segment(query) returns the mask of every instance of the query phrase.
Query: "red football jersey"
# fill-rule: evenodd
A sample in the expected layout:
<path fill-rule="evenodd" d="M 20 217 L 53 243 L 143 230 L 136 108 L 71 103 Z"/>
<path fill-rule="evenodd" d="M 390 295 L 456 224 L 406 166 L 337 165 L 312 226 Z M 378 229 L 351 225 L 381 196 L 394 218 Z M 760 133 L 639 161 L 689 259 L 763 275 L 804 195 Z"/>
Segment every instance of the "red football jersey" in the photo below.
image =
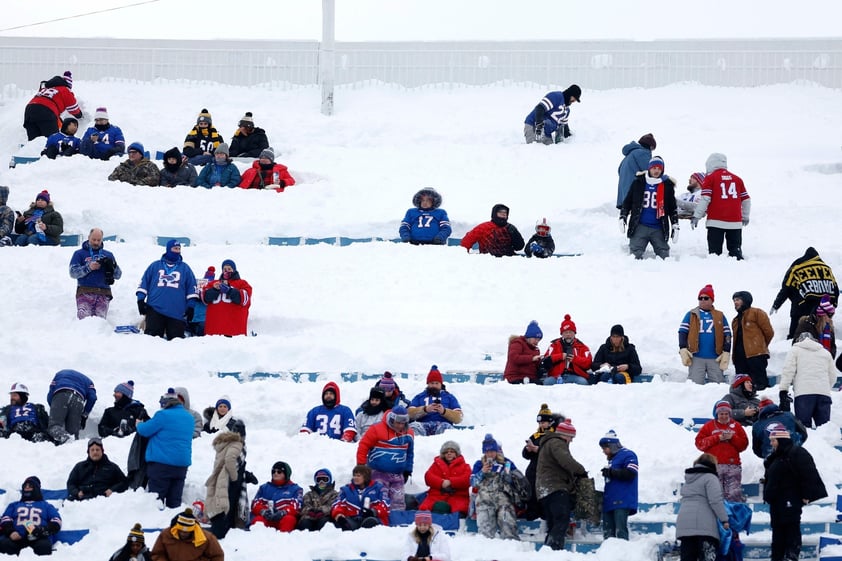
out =
<path fill-rule="evenodd" d="M 710 197 L 710 203 L 707 209 L 707 219 L 712 220 L 727 222 L 742 222 L 742 202 L 750 198 L 740 177 L 724 169 L 717 169 L 706 176 L 701 189 L 701 197 Z"/>

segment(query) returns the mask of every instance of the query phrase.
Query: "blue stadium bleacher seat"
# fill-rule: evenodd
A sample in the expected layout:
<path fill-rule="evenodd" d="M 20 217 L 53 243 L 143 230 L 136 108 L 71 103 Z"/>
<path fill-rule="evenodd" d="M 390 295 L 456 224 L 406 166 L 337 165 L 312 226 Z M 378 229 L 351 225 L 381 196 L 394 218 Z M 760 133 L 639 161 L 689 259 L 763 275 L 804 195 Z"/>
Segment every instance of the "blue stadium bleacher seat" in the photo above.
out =
<path fill-rule="evenodd" d="M 191 245 L 191 241 L 189 237 L 179 236 L 157 236 L 156 241 L 157 245 L 165 247 L 169 240 L 174 239 L 178 240 L 182 246 L 187 247 Z"/>

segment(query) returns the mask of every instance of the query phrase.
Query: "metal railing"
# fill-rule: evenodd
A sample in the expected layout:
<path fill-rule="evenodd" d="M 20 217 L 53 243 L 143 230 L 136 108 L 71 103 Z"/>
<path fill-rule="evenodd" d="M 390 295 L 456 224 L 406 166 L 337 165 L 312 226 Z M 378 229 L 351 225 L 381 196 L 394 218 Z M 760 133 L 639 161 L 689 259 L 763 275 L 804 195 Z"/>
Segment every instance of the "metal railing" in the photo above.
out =
<path fill-rule="evenodd" d="M 754 40 L 509 42 L 475 42 L 335 43 L 335 82 L 337 86 L 357 86 L 382 82 L 405 88 L 479 86 L 498 83 L 537 84 L 550 88 L 575 82 L 590 90 L 658 87 L 674 83 L 689 82 L 715 86 L 749 87 L 803 81 L 835 88 L 842 87 L 842 39 Z M 77 80 L 188 81 L 287 89 L 318 84 L 319 41 L 166 41 L 46 38 L 0 38 L 0 90 L 5 98 L 30 94 L 40 81 L 70 68 Z"/>

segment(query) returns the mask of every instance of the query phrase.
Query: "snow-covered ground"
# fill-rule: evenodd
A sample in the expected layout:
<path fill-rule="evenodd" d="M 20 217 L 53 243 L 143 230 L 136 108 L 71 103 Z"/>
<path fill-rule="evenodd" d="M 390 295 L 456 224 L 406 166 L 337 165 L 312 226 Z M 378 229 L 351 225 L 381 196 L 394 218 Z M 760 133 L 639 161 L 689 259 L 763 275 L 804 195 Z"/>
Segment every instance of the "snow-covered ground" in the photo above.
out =
<path fill-rule="evenodd" d="M 811 244 L 839 271 L 842 255 L 838 241 L 840 92 L 806 85 L 733 89 L 678 85 L 655 90 L 587 92 L 571 117 L 572 142 L 551 147 L 522 144 L 521 119 L 544 92 L 526 88 L 496 87 L 439 91 L 409 91 L 386 87 L 338 92 L 336 116 L 321 117 L 317 89 L 278 93 L 210 85 L 89 83 L 79 79 L 73 88 L 87 109 L 104 104 L 129 141 L 141 140 L 150 150 L 180 146 L 199 109 L 207 106 L 226 138 L 243 111 L 249 109 L 299 183 L 282 194 L 222 189 L 152 188 L 107 182 L 106 177 L 117 164 L 76 157 L 0 170 L 0 183 L 11 186 L 10 206 L 23 210 L 40 190 L 48 189 L 69 233 L 84 233 L 95 225 L 127 241 L 109 244 L 124 272 L 107 320 L 77 320 L 67 265 L 73 248 L 4 248 L 0 254 L 5 272 L 3 314 L 6 333 L 0 388 L 19 380 L 29 385 L 34 400 L 44 402 L 50 377 L 60 368 L 78 368 L 95 380 L 101 396 L 83 440 L 60 447 L 10 440 L 0 442 L 6 460 L 0 483 L 11 500 L 25 477 L 36 473 L 48 488 L 62 488 L 72 465 L 84 457 L 86 444 L 118 381 L 135 380 L 137 397 L 153 410 L 167 386 L 186 385 L 198 410 L 226 394 L 248 427 L 249 467 L 264 481 L 274 460 L 290 461 L 295 482 L 308 485 L 315 469 L 327 465 L 344 484 L 354 463 L 355 446 L 297 433 L 306 410 L 318 402 L 322 385 L 275 380 L 244 383 L 214 375 L 219 371 L 320 371 L 337 380 L 342 371 L 418 373 L 418 379 L 401 384 L 409 396 L 419 392 L 431 364 L 453 371 L 503 369 L 508 335 L 522 334 L 529 320 L 538 319 L 545 332 L 542 350 L 555 335 L 564 314 L 572 314 L 580 337 L 595 351 L 614 323 L 621 323 L 638 348 L 645 372 L 682 376 L 676 341 L 677 325 L 705 283 L 715 286 L 718 307 L 732 318 L 731 293 L 749 289 L 759 307 L 769 309 L 787 265 Z M 491 431 L 516 461 L 542 401 L 572 418 L 579 431 L 572 452 L 595 474 L 605 462 L 596 441 L 611 427 L 641 457 L 640 500 L 668 501 L 696 453 L 692 434 L 668 421 L 669 416 L 707 416 L 726 386 L 657 382 L 626 387 L 452 385 L 474 430 L 418 439 L 412 490 L 423 489 L 423 474 L 445 439 L 455 438 L 470 462 L 479 457 L 482 435 Z M 751 224 L 744 231 L 745 262 L 706 255 L 705 232 L 685 226 L 669 260 L 629 258 L 613 206 L 621 145 L 651 130 L 667 169 L 682 185 L 713 150 L 727 153 L 731 169 L 744 178 L 753 203 Z M 229 257 L 255 288 L 250 325 L 257 337 L 173 340 L 112 333 L 114 326 L 138 321 L 134 292 L 143 269 L 162 254 L 156 235 L 184 235 L 193 239 L 183 258 L 199 273 Z M 270 235 L 393 237 L 415 190 L 430 185 L 441 191 L 457 237 L 487 217 L 494 202 L 509 204 L 513 223 L 529 235 L 536 220 L 547 216 L 559 251 L 581 251 L 582 257 L 541 260 L 467 255 L 461 248 L 405 246 L 386 242 L 351 246 L 269 247 L 262 242 Z M 295 560 L 354 556 L 363 551 L 378 559 L 398 557 L 404 530 L 380 528 L 366 532 L 278 535 L 271 531 L 233 532 L 223 541 L 229 559 L 259 559 L 268 544 Z M 66 529 L 91 528 L 91 534 L 73 547 L 58 546 L 61 559 L 85 559 L 118 548 L 134 521 L 149 527 L 165 526 L 173 512 L 159 512 L 153 498 L 142 492 L 62 507 Z M 473 534 L 454 538 L 456 559 L 545 558 L 528 544 L 491 542 Z M 841 482 L 837 444 L 842 414 L 835 408 L 831 423 L 814 432 L 807 444 L 830 488 Z M 195 442 L 185 502 L 201 497 L 214 455 L 207 435 Z M 7 158 L 16 148 L 25 98 L 0 106 L 0 152 Z M 599 556 L 644 561 L 663 536 L 634 536 L 630 544 L 605 544 Z M 771 346 L 770 373 L 779 372 L 789 346 L 786 308 L 772 318 L 777 334 Z M 354 408 L 367 397 L 369 382 L 341 384 L 343 401 Z M 124 466 L 130 442 L 106 439 L 105 453 Z M 748 452 L 744 456 L 744 482 L 758 481 L 762 464 Z M 382 118 L 413 107 L 411 124 Z M 478 103 L 490 109 L 481 120 L 464 108 Z"/>
<path fill-rule="evenodd" d="M 416 373 L 417 379 L 400 384 L 409 397 L 420 391 L 432 363 L 444 371 L 503 370 L 508 335 L 522 333 L 532 318 L 542 324 L 545 349 L 565 314 L 572 314 L 580 337 L 595 351 L 618 322 L 637 346 L 645 371 L 680 380 L 684 373 L 677 352 L 677 326 L 704 284 L 714 284 L 717 307 L 732 319 L 731 293 L 749 289 L 758 307 L 769 309 L 788 264 L 811 245 L 842 274 L 842 249 L 839 245 L 841 92 L 805 84 L 739 89 L 682 84 L 653 90 L 585 91 L 571 114 L 572 141 L 560 146 L 525 146 L 521 135 L 522 119 L 545 92 L 528 86 L 409 91 L 388 86 L 337 90 L 335 116 L 321 116 L 317 88 L 281 92 L 206 84 L 89 82 L 75 70 L 74 89 L 88 115 L 103 104 L 130 141 L 140 141 L 152 151 L 181 145 L 199 110 L 206 106 L 227 140 L 243 112 L 251 112 L 299 183 L 282 194 L 222 189 L 146 188 L 106 181 L 116 164 L 77 157 L 0 169 L 0 184 L 11 186 L 10 206 L 23 210 L 41 189 L 48 189 L 69 233 L 86 234 L 94 225 L 126 241 L 109 244 L 123 270 L 107 321 L 75 319 L 74 282 L 66 272 L 73 248 L 7 248 L 0 250 L 4 274 L 0 317 L 5 329 L 0 389 L 19 381 L 29 384 L 34 402 L 45 402 L 50 377 L 61 368 L 77 368 L 95 380 L 100 396 L 83 440 L 60 447 L 1 440 L 3 500 L 14 500 L 23 478 L 36 473 L 48 488 L 62 488 L 73 464 L 84 459 L 87 442 L 117 383 L 134 379 L 137 397 L 153 411 L 167 386 L 188 386 L 195 409 L 203 409 L 225 394 L 248 427 L 249 468 L 264 482 L 274 461 L 289 461 L 295 482 L 308 485 L 316 468 L 329 467 L 341 485 L 349 480 L 356 446 L 297 434 L 306 411 L 318 402 L 323 382 L 347 371 Z M 491 431 L 521 468 L 520 450 L 542 402 L 572 418 L 578 430 L 572 453 L 595 475 L 605 463 L 596 441 L 611 427 L 641 459 L 640 500 L 669 501 L 695 455 L 693 434 L 671 423 L 667 417 L 706 417 L 726 386 L 657 381 L 624 387 L 452 385 L 472 429 L 418 440 L 412 490 L 423 490 L 423 474 L 446 439 L 457 439 L 468 462 L 479 458 L 482 436 Z M 743 178 L 753 201 L 751 223 L 744 231 L 745 262 L 706 255 L 705 230 L 684 228 L 669 260 L 633 261 L 617 228 L 614 204 L 621 146 L 647 132 L 654 133 L 667 170 L 682 186 L 714 150 L 728 154 L 730 169 Z M 172 341 L 112 333 L 114 326 L 138 322 L 134 292 L 144 268 L 163 252 L 154 242 L 157 235 L 191 237 L 182 255 L 198 274 L 230 257 L 255 290 L 250 325 L 256 337 Z M 493 203 L 509 204 L 513 223 L 529 236 L 537 219 L 548 218 L 559 251 L 583 252 L 582 257 L 542 260 L 466 255 L 462 248 L 414 247 L 383 242 L 349 246 L 268 247 L 267 236 L 394 236 L 414 193 L 425 185 L 440 191 L 457 237 L 488 217 Z M 566 6 L 565 36 L 653 38 L 650 32 L 705 37 L 790 36 L 808 28 L 811 36 L 835 35 L 836 3 L 823 2 L 820 10 L 787 10 L 787 18 L 766 14 L 778 1 L 765 4 L 762 14 L 730 3 L 731 17 L 721 18 L 723 2 L 706 3 L 705 10 L 659 2 L 616 18 L 592 17 L 578 5 Z M 211 1 L 198 14 L 194 6 L 177 2 L 157 4 L 11 33 L 94 36 L 160 33 L 169 39 L 252 25 L 254 36 L 319 39 L 319 14 L 311 2 L 260 2 L 233 16 Z M 405 529 L 382 528 L 345 535 L 330 528 L 319 534 L 281 534 L 260 528 L 247 533 L 234 531 L 222 542 L 229 560 L 263 559 L 270 547 L 292 561 L 346 557 L 399 558 Z M 410 1 L 398 16 L 371 0 L 352 11 L 338 1 L 337 39 L 533 38 L 533 4 L 517 4 L 528 18 L 507 12 L 505 30 L 482 22 L 492 16 L 478 10 L 468 26 L 464 17 L 437 18 L 439 36 L 418 18 L 402 38 L 389 35 L 403 21 L 423 12 Z M 59 545 L 59 560 L 103 558 L 122 544 L 133 523 L 162 528 L 172 516 L 143 492 L 62 506 L 65 529 L 91 528 L 91 534 L 72 547 Z M 836 392 L 831 422 L 812 433 L 807 443 L 832 494 L 840 482 L 840 395 Z M 459 534 L 453 541 L 454 559 L 539 559 L 558 554 L 532 551 L 532 545 Z M 25 98 L 0 101 L 0 161 L 5 163 L 25 138 L 21 126 Z M 630 543 L 607 542 L 596 555 L 602 560 L 648 561 L 656 544 L 671 536 L 634 535 Z M 202 497 L 214 455 L 206 434 L 195 443 L 185 502 Z M 316 384 L 276 380 L 242 383 L 215 375 L 220 371 L 319 371 L 327 374 Z M 772 318 L 777 334 L 771 346 L 770 373 L 778 374 L 789 348 L 787 306 Z M 341 383 L 342 401 L 354 408 L 367 397 L 370 382 Z M 6 27 L 49 19 L 21 6 L 7 14 Z M 130 442 L 111 438 L 104 443 L 108 456 L 124 467 Z M 743 482 L 757 482 L 763 466 L 750 452 L 743 455 Z M 268 14 L 277 4 L 302 24 L 273 23 Z M 348 22 L 368 14 L 368 31 L 357 36 Z M 52 18 L 70 15 L 63 1 L 52 6 Z M 85 10 L 115 6 L 110 2 L 86 2 Z M 806 515 L 826 520 L 827 509 Z M 621 20 L 628 33 L 609 29 Z M 794 23 L 810 13 L 809 27 Z"/>

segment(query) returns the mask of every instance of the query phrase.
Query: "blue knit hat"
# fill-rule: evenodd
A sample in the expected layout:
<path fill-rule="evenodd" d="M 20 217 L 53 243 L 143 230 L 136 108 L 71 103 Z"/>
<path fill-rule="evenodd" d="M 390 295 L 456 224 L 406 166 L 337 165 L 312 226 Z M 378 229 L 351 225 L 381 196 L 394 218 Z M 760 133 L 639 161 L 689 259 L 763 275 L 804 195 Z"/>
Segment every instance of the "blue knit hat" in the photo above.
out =
<path fill-rule="evenodd" d="M 143 155 L 145 155 L 145 150 L 143 144 L 139 142 L 132 142 L 128 147 L 127 151 L 130 150 L 135 150 L 139 152 Z"/>
<path fill-rule="evenodd" d="M 131 399 L 133 397 L 133 393 L 134 381 L 130 380 L 124 383 L 120 383 L 114 388 L 114 392 L 118 392 L 127 397 Z"/>
<path fill-rule="evenodd" d="M 619 445 L 620 443 L 619 438 L 615 431 L 612 429 L 606 433 L 604 437 L 600 439 L 599 444 L 600 447 L 604 447 L 614 445 Z"/>
<path fill-rule="evenodd" d="M 487 433 L 482 443 L 482 452 L 485 453 L 489 451 L 493 451 L 500 452 L 501 450 L 500 446 L 491 433 Z"/>
<path fill-rule="evenodd" d="M 215 407 L 216 408 L 223 404 L 227 406 L 230 411 L 231 407 L 231 403 L 228 397 L 224 396 L 217 400 Z"/>
<path fill-rule="evenodd" d="M 227 265 L 231 266 L 231 268 L 235 271 L 237 271 L 237 267 L 234 261 L 230 259 L 227 259 L 222 262 L 222 268 L 223 268 Z"/>
<path fill-rule="evenodd" d="M 659 156 L 653 156 L 650 160 L 648 164 L 648 169 L 650 169 L 654 167 L 660 167 L 663 171 L 664 169 L 664 160 Z"/>
<path fill-rule="evenodd" d="M 536 338 L 541 339 L 543 338 L 543 334 L 537 322 L 534 320 L 529 323 L 524 336 L 527 338 Z"/>

